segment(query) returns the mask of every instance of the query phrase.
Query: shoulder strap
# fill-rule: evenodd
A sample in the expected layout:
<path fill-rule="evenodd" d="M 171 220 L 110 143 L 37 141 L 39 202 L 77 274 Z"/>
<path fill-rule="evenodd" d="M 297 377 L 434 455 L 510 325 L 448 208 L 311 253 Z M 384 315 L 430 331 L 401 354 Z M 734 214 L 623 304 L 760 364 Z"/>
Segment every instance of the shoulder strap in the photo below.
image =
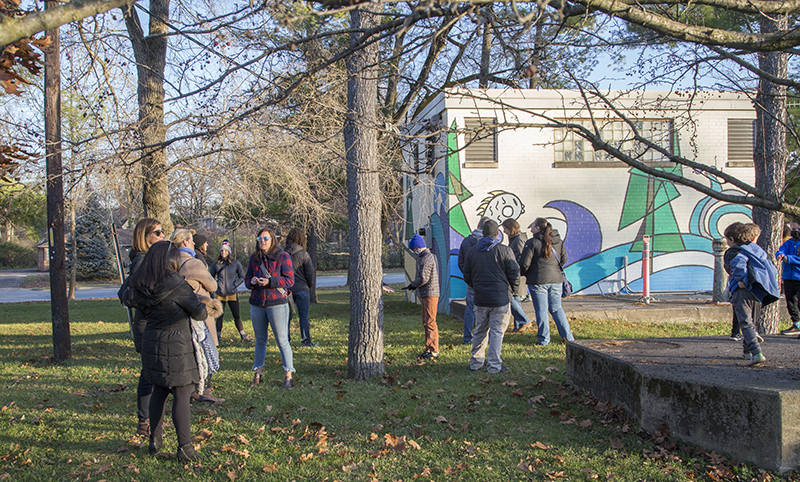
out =
<path fill-rule="evenodd" d="M 560 261 L 560 258 L 557 252 L 556 251 L 554 246 L 551 246 L 551 248 L 554 254 L 556 260 L 561 271 L 563 272 L 563 267 Z"/>

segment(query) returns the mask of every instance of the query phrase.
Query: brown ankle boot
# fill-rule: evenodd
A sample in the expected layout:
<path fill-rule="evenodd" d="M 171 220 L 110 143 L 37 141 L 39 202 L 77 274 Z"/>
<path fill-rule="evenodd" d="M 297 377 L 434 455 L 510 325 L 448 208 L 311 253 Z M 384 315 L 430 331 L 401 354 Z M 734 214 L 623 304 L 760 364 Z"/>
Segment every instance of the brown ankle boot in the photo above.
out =
<path fill-rule="evenodd" d="M 146 419 L 145 420 L 141 420 L 138 422 L 137 433 L 139 435 L 145 436 L 149 436 L 150 434 L 150 430 L 149 421 L 150 420 Z"/>

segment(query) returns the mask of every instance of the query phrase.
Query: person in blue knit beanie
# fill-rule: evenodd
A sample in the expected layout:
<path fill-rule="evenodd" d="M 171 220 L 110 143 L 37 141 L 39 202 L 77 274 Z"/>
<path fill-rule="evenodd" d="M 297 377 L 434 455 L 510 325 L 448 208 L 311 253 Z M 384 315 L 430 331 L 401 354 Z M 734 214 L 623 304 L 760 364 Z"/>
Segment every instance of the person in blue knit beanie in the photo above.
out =
<path fill-rule="evenodd" d="M 415 280 L 402 289 L 417 290 L 417 296 L 421 299 L 422 309 L 422 317 L 426 348 L 419 356 L 420 359 L 436 359 L 439 354 L 439 340 L 436 320 L 439 292 L 439 277 L 435 257 L 426 246 L 424 239 L 419 235 L 415 235 L 409 241 L 409 249 L 419 256 Z"/>

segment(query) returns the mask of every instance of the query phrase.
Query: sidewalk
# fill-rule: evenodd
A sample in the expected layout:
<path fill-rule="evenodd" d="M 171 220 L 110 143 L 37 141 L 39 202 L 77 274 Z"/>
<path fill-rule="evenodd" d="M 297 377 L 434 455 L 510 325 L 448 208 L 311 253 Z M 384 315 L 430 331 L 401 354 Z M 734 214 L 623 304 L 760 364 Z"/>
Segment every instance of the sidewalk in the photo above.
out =
<path fill-rule="evenodd" d="M 35 270 L 0 270 L 0 304 L 5 303 L 40 301 L 50 301 L 50 288 L 36 288 L 32 289 L 5 287 L 1 281 L 6 280 L 6 286 L 13 286 L 14 280 L 20 279 L 15 286 L 19 286 L 25 276 L 40 273 Z M 76 291 L 76 299 L 95 299 L 116 298 L 119 285 L 107 285 L 109 286 L 83 287 L 78 287 Z M 317 288 L 324 288 L 342 286 L 346 285 L 347 278 L 346 274 L 326 275 L 317 275 Z M 406 282 L 404 273 L 386 273 L 383 280 L 389 284 Z M 249 293 L 243 285 L 239 289 L 240 293 Z"/>

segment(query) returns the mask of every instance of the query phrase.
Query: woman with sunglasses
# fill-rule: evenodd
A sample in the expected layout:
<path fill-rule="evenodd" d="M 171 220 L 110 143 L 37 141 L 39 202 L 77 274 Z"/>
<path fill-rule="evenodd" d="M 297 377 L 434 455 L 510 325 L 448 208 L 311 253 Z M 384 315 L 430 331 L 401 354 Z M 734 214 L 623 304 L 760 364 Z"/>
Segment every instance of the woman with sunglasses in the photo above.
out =
<path fill-rule="evenodd" d="M 290 255 L 279 246 L 273 230 L 266 228 L 258 232 L 255 250 L 249 261 L 245 279 L 245 286 L 251 290 L 250 302 L 250 313 L 256 341 L 253 367 L 254 375 L 251 387 L 259 384 L 262 379 L 261 375 L 265 361 L 269 325 L 273 331 L 281 356 L 285 379 L 281 388 L 287 389 L 293 387 L 293 355 L 289 340 L 289 317 L 290 311 L 288 302 L 289 290 L 294 284 L 294 273 Z"/>
<path fill-rule="evenodd" d="M 137 223 L 133 231 L 132 248 L 129 254 L 130 263 L 129 276 L 133 275 L 141 264 L 145 254 L 152 245 L 159 241 L 164 240 L 164 234 L 161 223 L 157 220 L 152 218 L 144 218 Z M 145 436 L 150 436 L 149 413 L 149 404 L 153 389 L 153 385 L 144 377 L 140 375 L 138 382 L 137 395 L 137 411 L 138 421 L 137 434 Z M 141 354 L 141 347 L 142 337 L 147 321 L 141 311 L 135 309 L 131 327 L 136 352 Z"/>

